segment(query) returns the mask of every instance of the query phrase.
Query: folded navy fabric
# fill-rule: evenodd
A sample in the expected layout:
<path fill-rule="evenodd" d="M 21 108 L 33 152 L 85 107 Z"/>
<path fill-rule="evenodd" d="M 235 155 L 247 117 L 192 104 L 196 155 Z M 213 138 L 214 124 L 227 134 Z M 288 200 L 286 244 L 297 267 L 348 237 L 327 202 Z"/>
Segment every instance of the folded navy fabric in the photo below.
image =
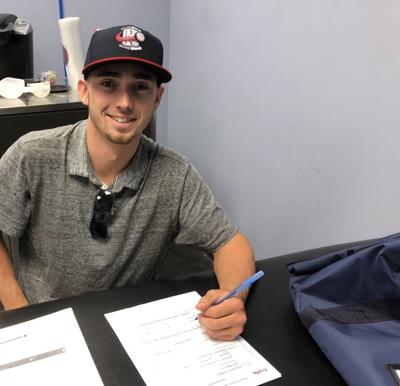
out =
<path fill-rule="evenodd" d="M 326 356 L 331 362 L 349 385 L 360 386 L 386 386 L 400 385 L 400 233 L 398 233 L 363 245 L 288 265 L 288 270 L 292 275 L 289 281 L 289 288 L 295 308 L 302 322 Z"/>

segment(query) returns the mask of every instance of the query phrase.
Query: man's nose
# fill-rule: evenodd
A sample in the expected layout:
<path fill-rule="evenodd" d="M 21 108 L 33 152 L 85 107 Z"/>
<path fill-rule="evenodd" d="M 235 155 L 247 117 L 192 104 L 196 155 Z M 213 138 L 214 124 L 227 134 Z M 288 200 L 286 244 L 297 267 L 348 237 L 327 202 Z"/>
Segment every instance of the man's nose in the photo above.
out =
<path fill-rule="evenodd" d="M 120 92 L 117 98 L 117 107 L 122 110 L 125 111 L 132 111 L 134 108 L 134 99 L 130 92 L 124 90 Z"/>

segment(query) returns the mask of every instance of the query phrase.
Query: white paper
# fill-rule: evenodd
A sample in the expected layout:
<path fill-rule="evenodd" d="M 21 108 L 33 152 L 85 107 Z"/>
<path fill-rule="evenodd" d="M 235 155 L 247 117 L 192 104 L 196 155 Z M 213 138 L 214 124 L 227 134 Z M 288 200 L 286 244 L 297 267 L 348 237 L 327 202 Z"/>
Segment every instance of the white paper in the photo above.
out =
<path fill-rule="evenodd" d="M 69 86 L 76 91 L 79 79 L 82 79 L 82 71 L 84 63 L 80 29 L 80 17 L 68 17 L 66 18 L 59 19 L 59 27 L 62 45 L 63 45 L 67 75 Z"/>
<path fill-rule="evenodd" d="M 73 312 L 70 308 L 26 322 L 0 329 L 0 385 L 15 386 L 27 385 L 54 386 L 80 385 L 91 386 L 103 385 Z"/>
<path fill-rule="evenodd" d="M 229 342 L 219 341 L 209 338 L 196 319 L 197 313 L 194 307 L 200 297 L 196 292 L 188 293 L 110 313 L 105 315 L 134 364 L 140 373 L 147 386 L 154 386 L 164 384 L 192 386 L 208 385 L 229 385 L 256 386 L 277 378 L 282 375 L 241 337 Z"/>

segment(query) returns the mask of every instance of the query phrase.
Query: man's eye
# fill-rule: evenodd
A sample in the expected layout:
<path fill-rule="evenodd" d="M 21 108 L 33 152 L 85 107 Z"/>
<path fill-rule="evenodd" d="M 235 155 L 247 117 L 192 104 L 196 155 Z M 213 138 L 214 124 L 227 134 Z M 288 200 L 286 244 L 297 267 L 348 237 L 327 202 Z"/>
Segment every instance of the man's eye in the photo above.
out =
<path fill-rule="evenodd" d="M 106 88 L 110 88 L 115 87 L 115 83 L 113 81 L 109 80 L 104 80 L 100 82 L 100 85 Z"/>
<path fill-rule="evenodd" d="M 145 91 L 149 90 L 149 86 L 146 84 L 139 84 L 135 86 L 135 90 L 140 91 Z"/>

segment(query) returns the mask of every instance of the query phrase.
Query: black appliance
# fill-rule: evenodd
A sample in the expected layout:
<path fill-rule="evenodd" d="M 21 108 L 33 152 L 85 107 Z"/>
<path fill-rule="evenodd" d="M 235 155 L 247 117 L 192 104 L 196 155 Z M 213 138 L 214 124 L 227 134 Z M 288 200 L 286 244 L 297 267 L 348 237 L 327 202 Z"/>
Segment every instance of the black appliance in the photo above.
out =
<path fill-rule="evenodd" d="M 0 80 L 6 77 L 13 77 L 23 79 L 33 78 L 34 74 L 33 57 L 33 34 L 31 26 L 29 22 L 14 15 L 10 14 L 0 14 Z"/>

